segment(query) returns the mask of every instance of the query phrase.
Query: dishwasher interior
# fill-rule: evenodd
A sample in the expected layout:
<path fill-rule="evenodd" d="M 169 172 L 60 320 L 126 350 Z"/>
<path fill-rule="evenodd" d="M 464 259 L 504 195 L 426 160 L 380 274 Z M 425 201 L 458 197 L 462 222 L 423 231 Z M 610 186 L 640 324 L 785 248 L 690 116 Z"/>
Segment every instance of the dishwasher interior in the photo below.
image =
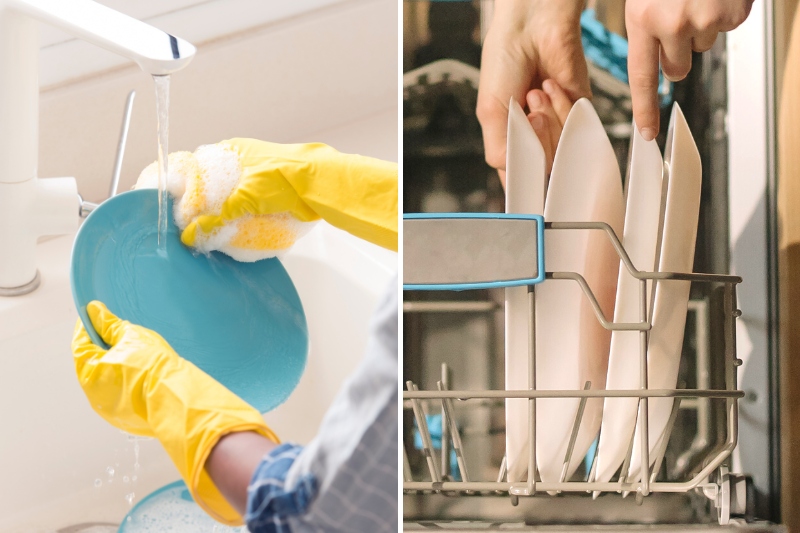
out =
<path fill-rule="evenodd" d="M 681 105 L 700 152 L 703 165 L 703 184 L 694 271 L 721 275 L 717 280 L 695 279 L 692 283 L 677 391 L 668 434 L 646 481 L 620 479 L 619 473 L 600 492 L 592 482 L 592 451 L 577 472 L 554 487 L 524 483 L 505 484 L 503 290 L 439 291 L 404 291 L 403 442 L 404 481 L 403 500 L 405 530 L 442 529 L 469 531 L 539 528 L 595 527 L 601 529 L 648 527 L 662 529 L 735 526 L 757 529 L 781 528 L 769 523 L 779 521 L 772 484 L 762 475 L 754 482 L 748 465 L 771 461 L 748 456 L 771 451 L 748 448 L 747 457 L 731 453 L 739 437 L 739 405 L 756 393 L 739 390 L 736 342 L 738 309 L 735 277 L 731 276 L 728 214 L 727 59 L 725 37 L 721 36 L 711 51 L 696 55 L 688 78 L 667 88 L 664 97 Z M 497 173 L 484 162 L 481 130 L 475 115 L 481 37 L 492 11 L 492 1 L 435 3 L 408 1 L 404 3 L 404 212 L 504 212 L 504 195 Z M 630 100 L 625 88 L 590 63 L 594 103 L 614 148 L 625 180 L 631 129 Z M 669 106 L 663 107 L 659 145 L 664 146 Z M 473 30 L 446 33 L 456 22 Z"/>

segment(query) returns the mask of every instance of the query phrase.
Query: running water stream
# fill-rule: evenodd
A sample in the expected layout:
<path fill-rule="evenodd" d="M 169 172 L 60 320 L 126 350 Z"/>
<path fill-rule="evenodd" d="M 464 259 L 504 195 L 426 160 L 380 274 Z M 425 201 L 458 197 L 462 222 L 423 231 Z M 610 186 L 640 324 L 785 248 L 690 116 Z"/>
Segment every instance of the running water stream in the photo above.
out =
<path fill-rule="evenodd" d="M 167 196 L 168 162 L 169 108 L 169 97 L 170 75 L 165 75 L 153 76 L 155 84 L 157 120 L 158 152 L 158 244 L 157 252 L 161 255 L 166 255 L 166 244 L 169 214 Z"/>

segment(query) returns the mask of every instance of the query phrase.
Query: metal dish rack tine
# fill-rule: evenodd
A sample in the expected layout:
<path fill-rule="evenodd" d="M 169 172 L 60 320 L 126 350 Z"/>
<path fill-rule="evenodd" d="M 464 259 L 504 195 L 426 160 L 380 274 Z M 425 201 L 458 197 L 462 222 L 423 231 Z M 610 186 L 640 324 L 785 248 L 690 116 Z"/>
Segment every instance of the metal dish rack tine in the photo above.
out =
<path fill-rule="evenodd" d="M 648 397 L 641 397 L 638 429 L 640 437 L 641 449 L 641 458 L 640 463 L 641 475 L 640 491 L 645 496 L 649 495 L 650 474 L 649 447 L 649 428 Z"/>
<path fill-rule="evenodd" d="M 443 479 L 449 479 L 450 469 L 449 438 L 449 415 L 447 411 L 444 398 L 443 398 L 441 413 L 442 420 L 441 435 L 441 474 Z M 441 382 L 446 390 L 449 386 L 449 369 L 447 363 L 442 363 L 441 368 Z"/>
<path fill-rule="evenodd" d="M 598 449 L 596 445 L 592 461 L 591 467 L 586 480 L 589 483 L 594 483 L 596 475 L 596 471 L 598 464 Z M 599 495 L 601 491 L 591 491 L 587 490 L 587 493 L 592 493 L 592 500 L 596 499 Z M 599 446 L 599 434 L 596 441 Z"/>
<path fill-rule="evenodd" d="M 431 477 L 434 483 L 442 482 L 435 460 L 432 442 L 426 418 L 419 400 L 412 398 L 412 408 L 422 440 L 423 448 L 423 453 L 426 459 Z M 415 384 L 411 381 L 406 381 L 408 391 L 414 391 L 418 390 Z"/>
<path fill-rule="evenodd" d="M 620 471 L 619 478 L 618 482 L 620 486 L 619 492 L 623 492 L 623 485 L 628 483 L 628 474 L 632 458 L 636 433 L 635 428 L 631 433 L 630 441 L 629 443 L 627 452 Z M 637 403 L 641 404 L 641 397 Z"/>
<path fill-rule="evenodd" d="M 590 470 L 587 476 L 587 482 L 595 482 L 596 471 L 598 464 L 598 457 L 597 448 L 595 448 L 595 453 L 594 453 Z M 597 443 L 599 444 L 599 435 L 598 433 Z"/>
<path fill-rule="evenodd" d="M 507 457 L 508 456 L 504 455 L 500 466 L 497 478 L 497 483 L 502 483 L 504 478 L 505 478 L 507 467 Z"/>
<path fill-rule="evenodd" d="M 581 423 L 584 414 L 586 403 L 589 397 L 584 397 L 580 399 L 579 406 L 573 426 L 559 479 L 559 483 L 564 483 L 568 469 L 571 462 Z M 591 381 L 586 381 L 583 390 L 589 390 L 591 387 Z"/>
<path fill-rule="evenodd" d="M 637 424 L 641 443 L 641 484 L 637 495 L 647 496 L 650 492 L 649 451 L 650 446 L 649 439 L 649 402 L 647 397 L 642 397 L 639 402 L 640 416 Z M 640 334 L 640 390 L 648 390 L 648 331 L 642 330 Z M 649 324 L 646 280 L 642 280 L 640 284 L 640 303 L 639 316 L 641 322 Z M 615 240 L 618 244 L 618 240 L 614 234 Z"/>
<path fill-rule="evenodd" d="M 562 230 L 589 229 L 602 230 L 607 234 L 614 249 L 630 274 L 639 279 L 643 273 L 636 269 L 616 233 L 610 225 L 604 222 L 545 222 L 545 229 Z"/>
<path fill-rule="evenodd" d="M 528 288 L 529 315 L 528 332 L 528 386 L 529 390 L 536 391 L 536 337 L 535 324 L 536 320 L 535 287 L 531 284 Z M 528 407 L 529 445 L 528 478 L 525 493 L 529 495 L 535 494 L 536 490 L 537 458 L 536 455 L 537 446 L 536 439 L 536 398 L 529 398 Z"/>
<path fill-rule="evenodd" d="M 544 222 L 545 230 L 602 230 L 607 234 L 618 256 L 628 271 L 634 278 L 642 280 L 675 280 L 709 282 L 715 282 L 729 284 L 737 284 L 743 282 L 740 276 L 720 274 L 665 272 L 649 272 L 636 269 L 614 230 L 606 222 Z"/>
<path fill-rule="evenodd" d="M 659 472 L 665 456 L 667 447 L 679 411 L 682 398 L 678 397 L 673 400 L 673 407 L 662 438 L 657 449 L 655 451 L 655 459 L 652 473 L 651 474 L 651 483 L 654 483 Z"/>
<path fill-rule="evenodd" d="M 638 322 L 614 322 L 607 319 L 603 311 L 592 290 L 582 275 L 576 272 L 547 272 L 544 279 L 551 280 L 571 280 L 577 282 L 590 303 L 597 319 L 604 329 L 611 330 L 636 331 L 650 330 L 650 324 Z"/>
<path fill-rule="evenodd" d="M 445 413 L 447 421 L 450 425 L 449 432 L 452 438 L 454 451 L 455 451 L 457 463 L 459 468 L 461 477 L 463 482 L 469 482 L 469 477 L 465 460 L 459 431 L 454 417 L 452 400 L 448 398 L 443 398 L 442 403 Z M 447 389 L 440 380 L 436 385 L 440 391 Z M 444 430 L 444 421 L 443 424 L 443 440 L 445 435 Z M 444 449 L 444 439 L 442 445 Z"/>
<path fill-rule="evenodd" d="M 409 481 L 407 482 L 413 481 L 413 477 L 408 458 L 407 452 L 404 444 L 402 445 L 403 455 L 403 471 L 404 481 Z"/>

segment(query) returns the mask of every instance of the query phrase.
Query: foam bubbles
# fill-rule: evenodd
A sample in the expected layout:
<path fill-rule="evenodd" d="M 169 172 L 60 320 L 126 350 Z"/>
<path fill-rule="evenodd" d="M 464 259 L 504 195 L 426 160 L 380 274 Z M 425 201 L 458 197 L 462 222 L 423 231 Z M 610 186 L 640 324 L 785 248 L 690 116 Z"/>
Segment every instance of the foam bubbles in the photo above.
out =
<path fill-rule="evenodd" d="M 176 224 L 182 231 L 195 218 L 202 215 L 217 215 L 221 212 L 224 202 L 236 188 L 242 175 L 242 170 L 238 154 L 229 147 L 216 144 L 200 146 L 194 153 L 178 152 L 169 155 L 168 190 L 175 200 L 174 215 Z M 220 251 L 239 261 L 250 262 L 280 255 L 311 229 L 316 222 L 301 222 L 288 212 L 267 215 L 247 215 L 223 225 L 208 235 L 199 230 L 195 242 L 195 248 L 201 252 Z M 140 176 L 135 188 L 155 188 L 157 184 L 157 169 L 154 163 L 146 168 Z"/>
<path fill-rule="evenodd" d="M 163 533 L 194 533 L 206 531 L 215 531 L 221 533 L 247 533 L 246 526 L 231 527 L 218 524 L 195 503 L 182 483 L 176 483 L 159 490 L 141 500 L 128 515 L 120 528 L 120 533 L 158 532 Z"/>

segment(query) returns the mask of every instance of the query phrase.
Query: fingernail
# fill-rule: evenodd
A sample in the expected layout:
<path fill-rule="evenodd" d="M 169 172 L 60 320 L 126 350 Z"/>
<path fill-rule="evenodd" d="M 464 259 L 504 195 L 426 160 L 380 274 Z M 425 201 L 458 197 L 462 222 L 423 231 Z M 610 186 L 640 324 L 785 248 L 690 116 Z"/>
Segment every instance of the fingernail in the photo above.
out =
<path fill-rule="evenodd" d="M 531 122 L 532 126 L 535 130 L 541 130 L 544 126 L 544 120 L 542 116 L 538 115 L 534 116 Z"/>
<path fill-rule="evenodd" d="M 656 132 L 653 128 L 647 127 L 642 129 L 641 128 L 640 132 L 645 141 L 649 141 L 653 140 L 656 136 Z"/>
<path fill-rule="evenodd" d="M 548 79 L 543 82 L 542 86 L 544 91 L 548 94 L 552 94 L 555 90 L 554 83 L 553 81 Z"/>
<path fill-rule="evenodd" d="M 530 95 L 528 99 L 528 102 L 531 107 L 541 107 L 542 103 L 542 99 L 541 97 L 537 92 L 533 91 Z"/>

